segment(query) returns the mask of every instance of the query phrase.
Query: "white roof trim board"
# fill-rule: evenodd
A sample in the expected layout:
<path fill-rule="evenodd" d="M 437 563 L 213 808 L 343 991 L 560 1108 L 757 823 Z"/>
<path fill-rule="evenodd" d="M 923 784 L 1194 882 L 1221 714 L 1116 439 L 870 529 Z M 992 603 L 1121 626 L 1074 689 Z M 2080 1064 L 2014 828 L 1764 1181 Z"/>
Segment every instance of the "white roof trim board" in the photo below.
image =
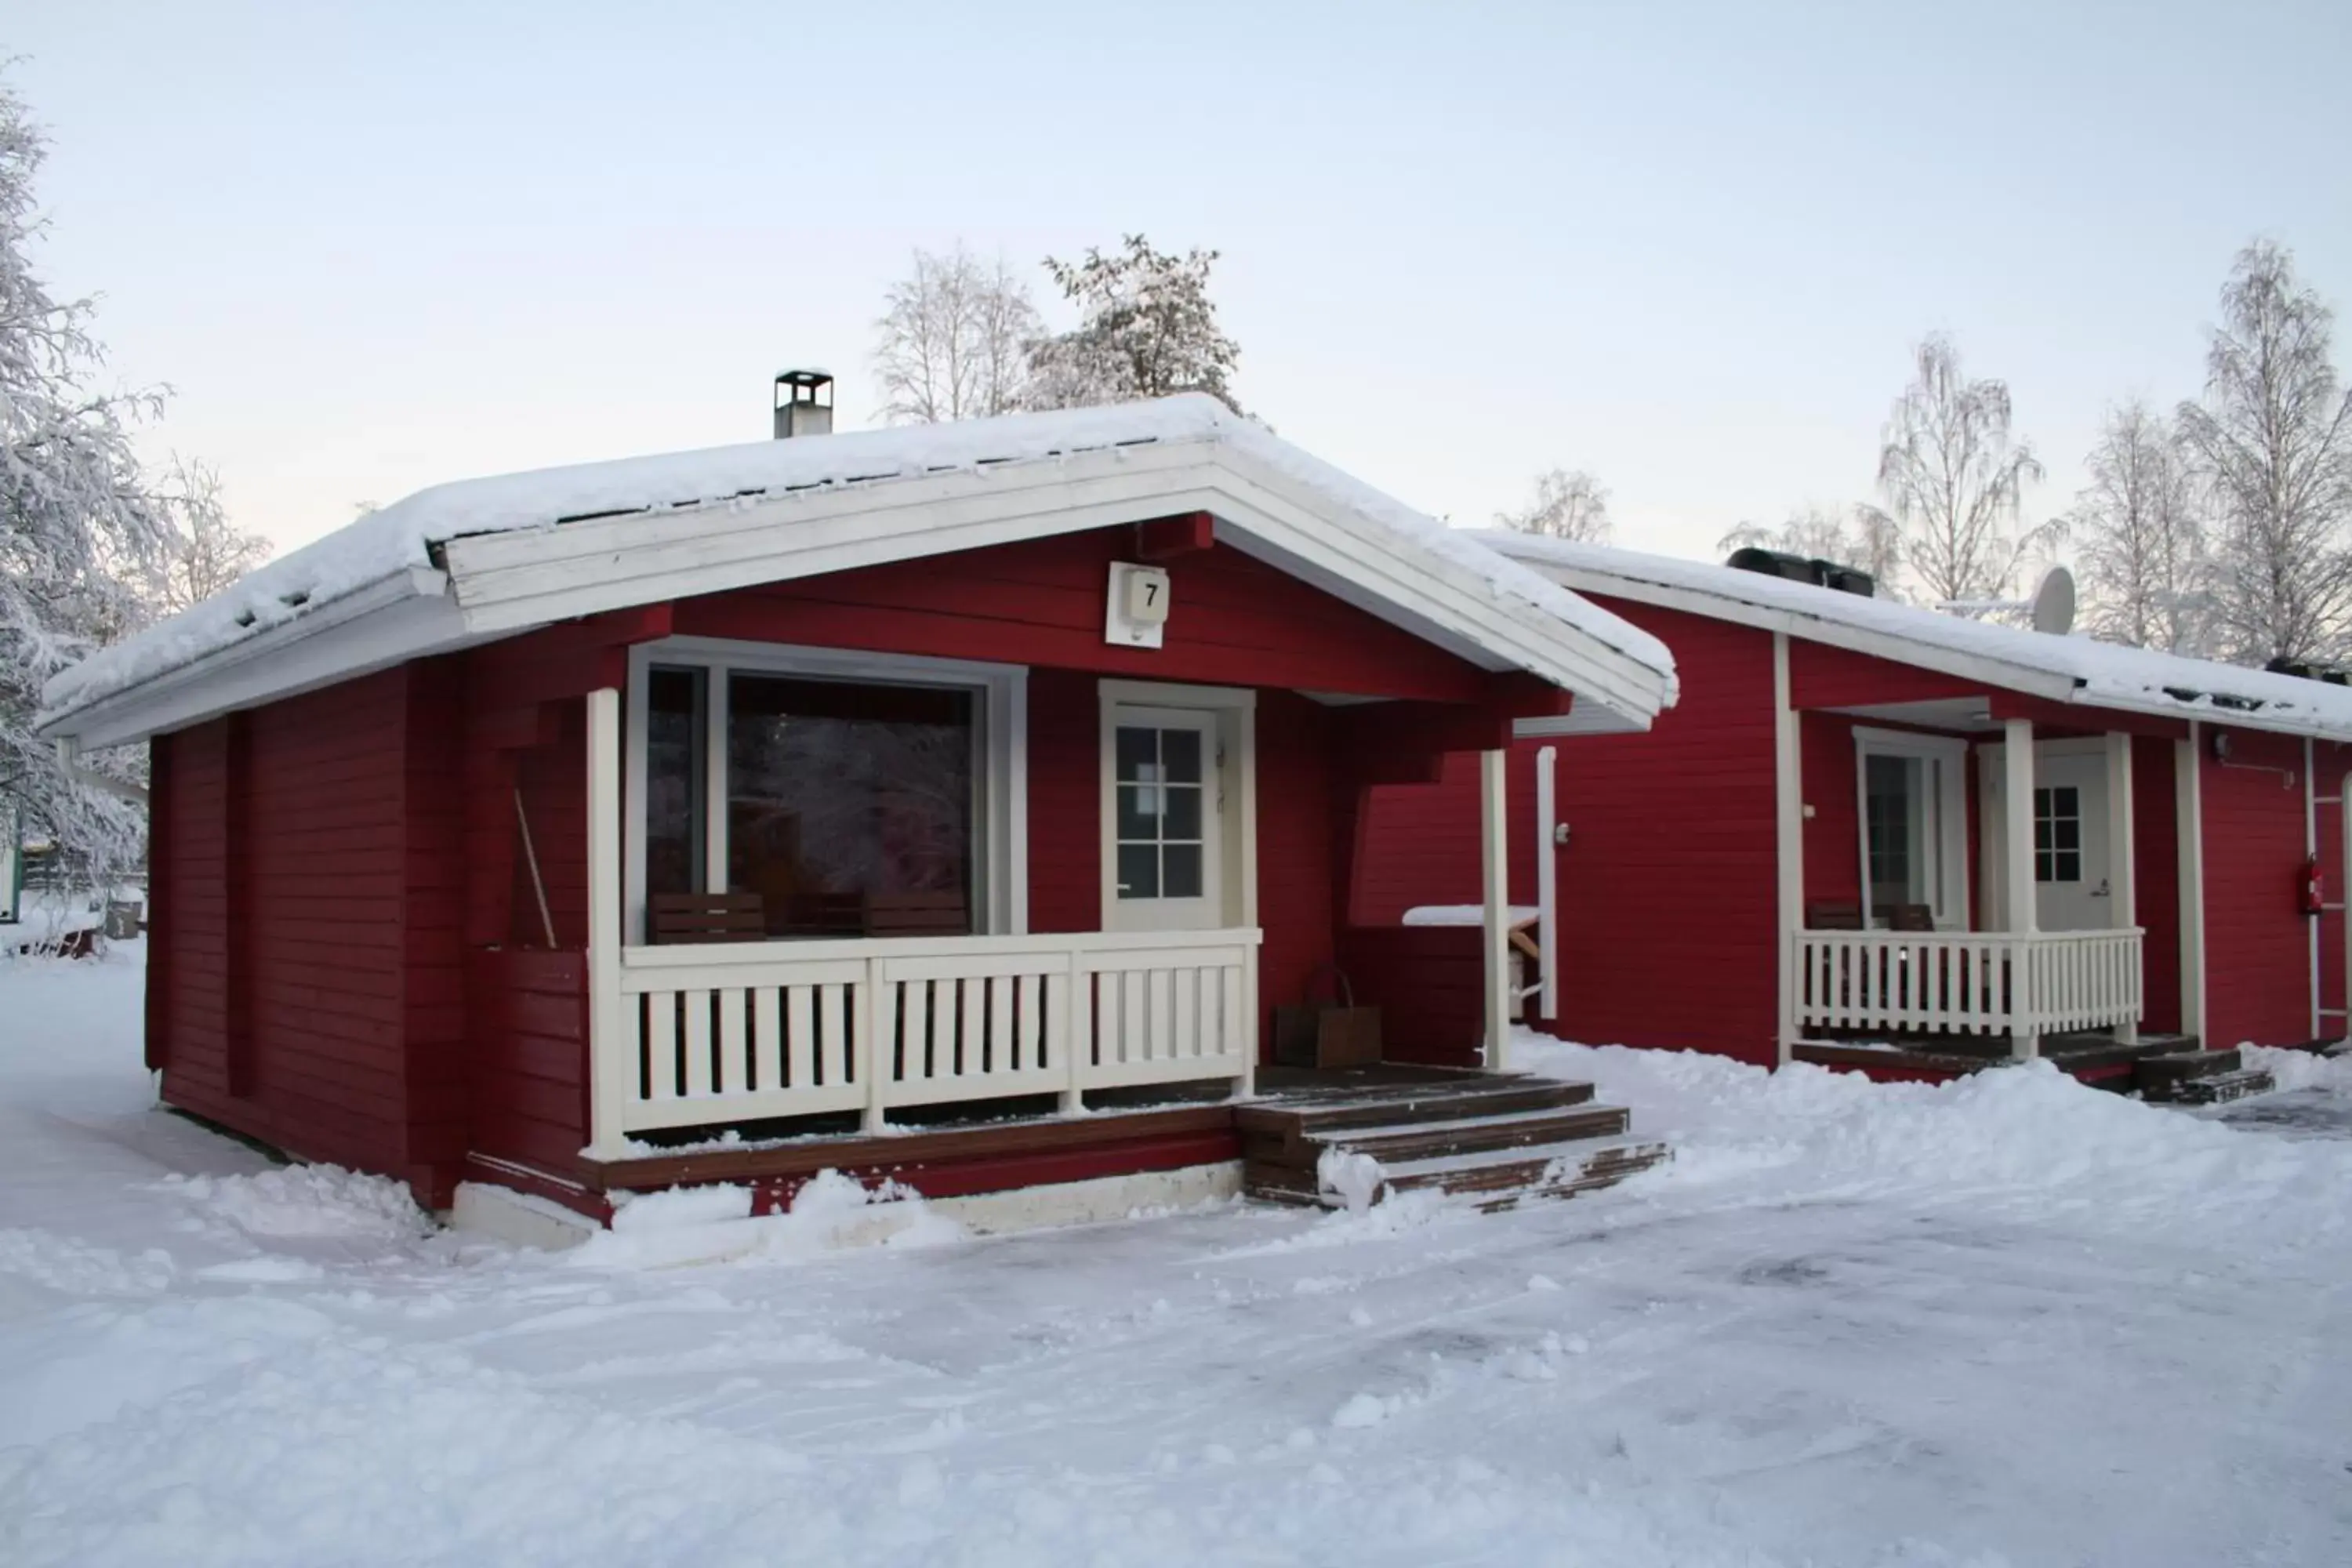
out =
<path fill-rule="evenodd" d="M 43 732 L 89 747 L 121 743 L 420 656 L 608 609 L 1196 510 L 1217 518 L 1218 538 L 1492 670 L 1530 670 L 1640 729 L 1676 697 L 1671 653 L 1648 634 L 1301 451 L 1202 395 L 1127 405 L 760 443 L 465 481 L 425 489 L 254 572 L 227 592 L 62 671 L 44 690 Z"/>
<path fill-rule="evenodd" d="M 1979 621 L 1721 565 L 1516 533 L 1480 531 L 1473 537 L 1577 591 L 1639 602 L 1794 636 L 2056 701 L 2352 742 L 2352 689 L 2257 669 Z"/>

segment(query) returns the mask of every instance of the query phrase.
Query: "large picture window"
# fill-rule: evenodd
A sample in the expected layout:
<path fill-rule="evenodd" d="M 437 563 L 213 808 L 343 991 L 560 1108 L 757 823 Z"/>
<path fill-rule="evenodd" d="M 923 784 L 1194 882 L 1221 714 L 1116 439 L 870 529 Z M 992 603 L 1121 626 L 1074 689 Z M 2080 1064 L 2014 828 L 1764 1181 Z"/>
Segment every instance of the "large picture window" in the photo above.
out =
<path fill-rule="evenodd" d="M 642 941 L 647 900 L 665 895 L 719 893 L 756 900 L 762 929 L 772 938 L 963 934 L 1014 929 L 1020 919 L 1004 868 L 1013 820 L 1009 731 L 1016 725 L 1019 672 L 935 661 L 672 642 L 641 650 L 632 681 L 632 788 L 642 807 L 631 817 L 632 929 Z"/>
<path fill-rule="evenodd" d="M 1867 921 L 1875 927 L 1930 925 L 1937 929 L 1965 929 L 1968 923 L 1965 773 L 1966 742 L 1958 739 L 1858 728 L 1855 732 L 1864 903 Z"/>

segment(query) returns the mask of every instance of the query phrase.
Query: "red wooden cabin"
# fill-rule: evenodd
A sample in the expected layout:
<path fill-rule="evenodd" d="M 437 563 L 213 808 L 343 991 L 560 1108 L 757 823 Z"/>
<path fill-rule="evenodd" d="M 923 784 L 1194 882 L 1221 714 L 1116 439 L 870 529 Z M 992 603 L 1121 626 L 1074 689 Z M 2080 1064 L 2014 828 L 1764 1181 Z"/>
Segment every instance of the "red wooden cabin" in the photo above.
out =
<path fill-rule="evenodd" d="M 1520 536 L 1479 537 L 1654 635 L 1672 647 L 1686 695 L 1653 731 L 1560 745 L 1544 764 L 1546 721 L 1523 722 L 1510 764 L 1515 812 L 1526 820 L 1540 766 L 1551 770 L 1564 843 L 1514 839 L 1513 896 L 1535 903 L 1542 859 L 1557 883 L 1553 1030 L 1572 1039 L 1707 1049 L 1759 1062 L 1869 1060 L 1833 1043 L 1986 1046 L 2028 1055 L 2050 1038 L 2180 1033 L 2213 1046 L 2296 1043 L 2345 1034 L 2344 789 L 2352 762 L 2352 692 L 2335 684 L 1980 623 L 1760 573 Z M 1441 783 L 1375 791 L 1349 915 L 1361 927 L 1395 929 L 1407 910 L 1475 896 L 1478 810 L 1473 770 L 1450 762 Z M 2031 802 L 2032 832 L 2009 837 L 2007 802 Z"/>
<path fill-rule="evenodd" d="M 1197 397 L 1147 405 L 769 443 L 446 485 L 382 510 L 59 679 L 48 693 L 47 732 L 82 749 L 147 740 L 154 763 L 148 1051 L 168 1102 L 299 1155 L 398 1175 L 439 1208 L 463 1180 L 500 1184 L 600 1215 L 604 1191 L 753 1168 L 692 1149 L 708 1141 L 856 1137 L 984 1110 L 1055 1127 L 1015 1157 L 975 1133 L 900 1176 L 940 1194 L 1232 1161 L 1229 1115 L 1070 1116 L 1202 1085 L 1248 1087 L 1265 1049 L 1267 1016 L 1336 954 L 1363 792 L 1377 779 L 1433 775 L 1445 753 L 1502 748 L 1515 721 L 1570 713 L 1590 729 L 1641 727 L 1673 696 L 1672 663 L 1654 640 Z M 1392 1054 L 1461 1047 L 1391 1030 Z"/>

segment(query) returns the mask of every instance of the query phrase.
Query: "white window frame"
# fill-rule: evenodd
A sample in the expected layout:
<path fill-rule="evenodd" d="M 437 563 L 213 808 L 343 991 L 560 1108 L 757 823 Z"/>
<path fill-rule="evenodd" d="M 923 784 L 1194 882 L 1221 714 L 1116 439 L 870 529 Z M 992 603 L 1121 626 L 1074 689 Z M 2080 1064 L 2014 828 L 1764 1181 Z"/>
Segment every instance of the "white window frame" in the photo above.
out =
<path fill-rule="evenodd" d="M 694 667 L 706 671 L 705 869 L 707 886 L 724 887 L 728 859 L 726 795 L 726 700 L 730 671 L 884 685 L 960 688 L 978 693 L 973 847 L 975 934 L 1027 934 L 1028 924 L 1027 783 L 1027 669 L 1024 666 L 718 638 L 677 637 L 635 645 L 630 650 L 625 724 L 624 869 L 625 929 L 631 944 L 646 942 L 647 680 L 652 667 Z"/>
<path fill-rule="evenodd" d="M 1965 739 L 1857 726 L 1853 730 L 1861 910 L 1866 928 L 1874 921 L 1869 857 L 1868 761 L 1873 754 L 1938 762 L 1935 826 L 1939 854 L 1928 868 L 1931 879 L 1929 905 L 1937 930 L 1963 931 L 1969 929 L 1969 891 L 1966 771 L 1969 743 Z"/>
<path fill-rule="evenodd" d="M 1222 755 L 1213 772 L 1219 784 L 1222 841 L 1219 880 L 1224 928 L 1255 929 L 1258 924 L 1258 867 L 1256 812 L 1255 689 L 1107 679 L 1098 682 L 1100 917 L 1098 930 L 1117 931 L 1116 728 L 1118 710 L 1125 708 L 1213 711 L 1220 717 L 1216 731 Z"/>

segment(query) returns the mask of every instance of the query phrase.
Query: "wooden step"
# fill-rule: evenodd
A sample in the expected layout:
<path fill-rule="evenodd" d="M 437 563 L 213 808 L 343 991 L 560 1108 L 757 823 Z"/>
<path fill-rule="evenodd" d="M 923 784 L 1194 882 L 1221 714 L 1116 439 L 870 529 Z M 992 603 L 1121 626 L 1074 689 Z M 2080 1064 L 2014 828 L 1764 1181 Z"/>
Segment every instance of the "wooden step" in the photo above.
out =
<path fill-rule="evenodd" d="M 1431 1190 L 1478 1198 L 1481 1209 L 1504 1208 L 1525 1199 L 1564 1198 L 1610 1186 L 1672 1157 L 1669 1146 L 1656 1141 L 1620 1137 L 1496 1150 L 1401 1163 L 1383 1168 L 1380 1197 L 1404 1191 Z M 1319 1190 L 1315 1172 L 1286 1167 L 1245 1165 L 1245 1188 L 1252 1195 L 1280 1202 L 1333 1208 L 1345 1206 L 1342 1197 Z"/>
<path fill-rule="evenodd" d="M 1575 1107 L 1426 1122 L 1333 1130 L 1307 1135 L 1319 1160 L 1321 1148 L 1337 1148 L 1369 1154 L 1391 1167 L 1404 1163 L 1620 1135 L 1626 1131 L 1630 1118 L 1623 1107 L 1582 1105 Z"/>
<path fill-rule="evenodd" d="M 2175 1103 L 2196 1105 L 2221 1104 L 2273 1090 L 2277 1086 L 2273 1075 L 2263 1069 L 2245 1069 L 2238 1071 L 2184 1079 L 2173 1086 L 2170 1100 Z"/>
<path fill-rule="evenodd" d="M 1261 1102 L 1236 1107 L 1234 1121 L 1242 1140 L 1244 1158 L 1311 1167 L 1329 1141 L 1353 1128 L 1397 1129 L 1415 1125 L 1460 1123 L 1485 1118 L 1561 1111 L 1589 1103 L 1594 1091 L 1590 1084 L 1528 1078 L 1499 1079 L 1477 1088 L 1448 1088 L 1444 1092 L 1400 1094 L 1391 1089 L 1375 1098 L 1328 1098 L 1297 1103 Z"/>
<path fill-rule="evenodd" d="M 2146 1057 L 2134 1063 L 2135 1085 L 2147 1100 L 2159 1101 L 2179 1099 L 2180 1088 L 2187 1083 L 2236 1073 L 2243 1068 L 2242 1054 L 2235 1048 L 2217 1051 L 2185 1051 Z"/>
<path fill-rule="evenodd" d="M 1591 1084 L 1512 1074 L 1431 1085 L 1385 1085 L 1320 1093 L 1292 1101 L 1276 1096 L 1236 1107 L 1235 1122 L 1244 1131 L 1296 1127 L 1306 1132 L 1360 1125 L 1457 1119 L 1470 1115 L 1543 1109 L 1582 1103 L 1593 1098 Z"/>

